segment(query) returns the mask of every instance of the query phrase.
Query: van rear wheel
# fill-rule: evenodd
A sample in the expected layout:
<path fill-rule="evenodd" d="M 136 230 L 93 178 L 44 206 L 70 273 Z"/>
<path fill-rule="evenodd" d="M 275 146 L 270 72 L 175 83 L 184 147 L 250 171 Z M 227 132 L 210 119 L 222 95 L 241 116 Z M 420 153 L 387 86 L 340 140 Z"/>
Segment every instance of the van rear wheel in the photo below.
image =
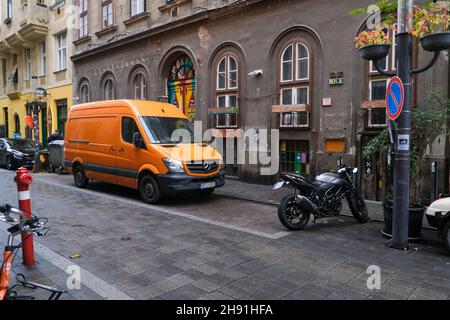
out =
<path fill-rule="evenodd" d="M 139 184 L 139 190 L 142 200 L 147 203 L 151 204 L 155 204 L 159 202 L 162 198 L 162 194 L 158 184 L 156 180 L 153 176 L 149 175 L 145 175 L 141 180 Z"/>
<path fill-rule="evenodd" d="M 88 186 L 89 180 L 85 175 L 83 167 L 80 165 L 79 165 L 74 168 L 73 173 L 75 185 L 79 188 L 85 188 Z"/>

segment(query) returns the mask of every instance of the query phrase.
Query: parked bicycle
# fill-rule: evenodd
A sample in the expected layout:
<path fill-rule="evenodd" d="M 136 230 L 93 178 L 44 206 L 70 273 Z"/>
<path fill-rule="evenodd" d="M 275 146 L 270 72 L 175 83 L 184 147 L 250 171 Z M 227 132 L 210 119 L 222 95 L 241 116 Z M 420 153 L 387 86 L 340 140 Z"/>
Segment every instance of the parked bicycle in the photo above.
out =
<path fill-rule="evenodd" d="M 22 287 L 34 290 L 41 289 L 50 292 L 49 300 L 58 300 L 65 291 L 60 290 L 49 286 L 27 281 L 26 277 L 20 273 L 16 275 L 16 285 L 10 286 L 11 269 L 18 250 L 22 247 L 22 243 L 14 244 L 15 237 L 19 235 L 23 232 L 29 237 L 33 235 L 42 236 L 46 234 L 50 228 L 46 226 L 48 218 L 39 218 L 33 215 L 27 220 L 25 212 L 8 204 L 0 205 L 0 220 L 9 223 L 14 223 L 8 230 L 8 239 L 4 251 L 3 260 L 0 271 L 0 300 L 33 300 L 34 296 L 20 295 L 16 290 L 17 287 Z M 19 219 L 14 218 L 12 215 L 17 215 Z"/>

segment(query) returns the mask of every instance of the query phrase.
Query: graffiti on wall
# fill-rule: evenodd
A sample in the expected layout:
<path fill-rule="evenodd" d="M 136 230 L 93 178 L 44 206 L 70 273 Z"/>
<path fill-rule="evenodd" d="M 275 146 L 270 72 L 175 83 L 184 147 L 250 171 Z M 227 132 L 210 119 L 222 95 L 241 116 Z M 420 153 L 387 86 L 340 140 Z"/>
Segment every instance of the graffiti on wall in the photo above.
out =
<path fill-rule="evenodd" d="M 171 67 L 168 80 L 168 97 L 169 103 L 173 104 L 183 111 L 190 121 L 193 122 L 195 117 L 195 69 L 192 61 L 187 55 L 183 55 L 176 60 Z"/>

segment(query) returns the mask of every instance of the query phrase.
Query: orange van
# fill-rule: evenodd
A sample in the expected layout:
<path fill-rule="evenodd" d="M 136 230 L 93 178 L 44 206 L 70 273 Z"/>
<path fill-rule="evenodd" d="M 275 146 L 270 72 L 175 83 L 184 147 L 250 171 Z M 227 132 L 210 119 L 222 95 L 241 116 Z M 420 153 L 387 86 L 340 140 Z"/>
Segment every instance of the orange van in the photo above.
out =
<path fill-rule="evenodd" d="M 202 194 L 211 194 L 216 187 L 224 186 L 224 173 L 221 156 L 214 148 L 204 143 L 195 143 L 193 137 L 193 128 L 183 113 L 175 106 L 165 103 L 135 100 L 114 100 L 89 103 L 73 106 L 69 112 L 66 128 L 65 147 L 65 167 L 74 177 L 75 186 L 82 188 L 88 187 L 89 180 L 97 180 L 137 189 L 145 202 L 154 204 L 160 201 L 163 195 L 180 193 L 186 191 L 196 191 Z M 189 135 L 174 138 L 173 134 L 178 128 Z"/>

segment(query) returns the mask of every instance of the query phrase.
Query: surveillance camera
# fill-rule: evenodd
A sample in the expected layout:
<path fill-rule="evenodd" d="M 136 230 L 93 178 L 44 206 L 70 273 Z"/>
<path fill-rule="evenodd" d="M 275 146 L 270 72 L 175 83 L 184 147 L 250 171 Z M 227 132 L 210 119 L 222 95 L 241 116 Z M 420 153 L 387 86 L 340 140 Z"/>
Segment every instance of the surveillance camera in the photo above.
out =
<path fill-rule="evenodd" d="M 263 74 L 263 70 L 261 69 L 257 69 L 259 70 L 255 70 L 249 73 L 248 76 L 248 77 L 253 78 L 260 76 L 264 75 Z"/>

